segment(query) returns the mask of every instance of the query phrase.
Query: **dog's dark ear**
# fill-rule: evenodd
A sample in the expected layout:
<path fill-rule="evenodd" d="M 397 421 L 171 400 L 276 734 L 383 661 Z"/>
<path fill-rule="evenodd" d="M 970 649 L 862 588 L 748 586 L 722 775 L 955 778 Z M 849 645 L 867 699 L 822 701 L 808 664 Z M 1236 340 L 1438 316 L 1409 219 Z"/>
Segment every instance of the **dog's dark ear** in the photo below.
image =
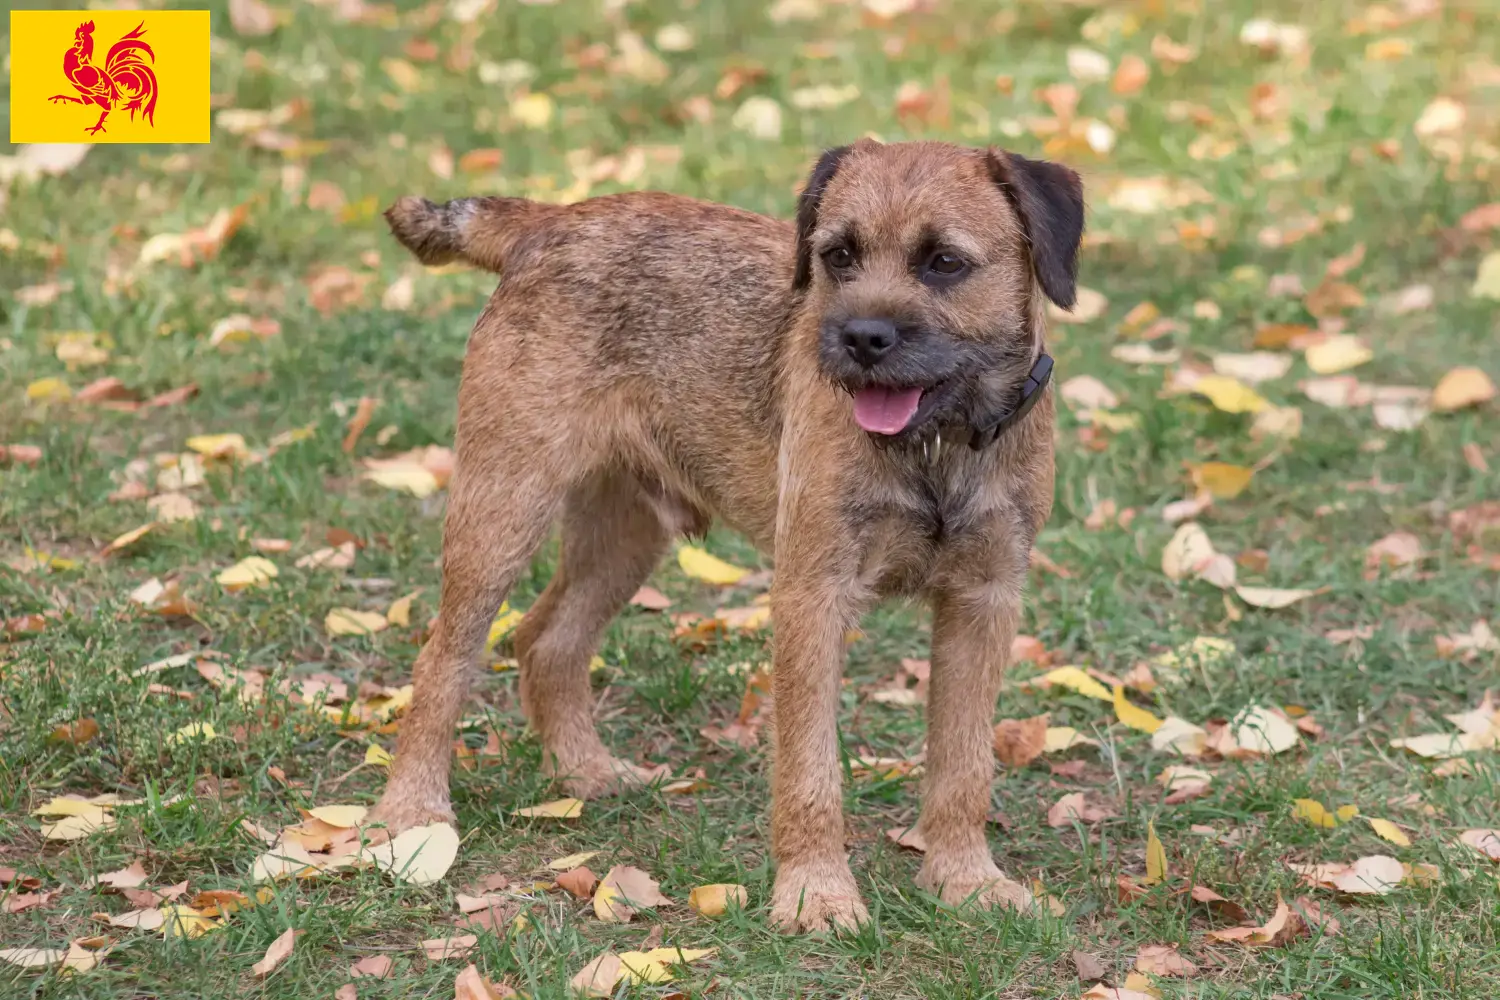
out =
<path fill-rule="evenodd" d="M 992 149 L 986 157 L 991 175 L 1009 197 L 1023 224 L 1030 244 L 1034 270 L 1045 294 L 1060 307 L 1070 310 L 1076 299 L 1077 258 L 1084 227 L 1084 207 L 1081 178 L 1069 168 L 1046 161 L 1032 160 L 1010 152 Z"/>
<path fill-rule="evenodd" d="M 852 147 L 846 145 L 826 151 L 818 160 L 798 201 L 796 220 L 796 265 L 793 284 L 794 289 L 804 289 L 810 284 L 812 272 L 812 256 L 810 237 L 817 224 L 819 204 L 827 185 L 836 173 L 841 161 Z"/>

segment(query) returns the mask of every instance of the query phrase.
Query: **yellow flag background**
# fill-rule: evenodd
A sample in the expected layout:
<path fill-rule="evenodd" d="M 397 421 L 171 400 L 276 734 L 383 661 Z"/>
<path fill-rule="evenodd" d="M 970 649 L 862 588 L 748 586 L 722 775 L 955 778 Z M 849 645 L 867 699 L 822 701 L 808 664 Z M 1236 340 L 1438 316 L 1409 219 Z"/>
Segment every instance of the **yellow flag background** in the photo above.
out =
<path fill-rule="evenodd" d="M 210 138 L 210 17 L 208 11 L 11 11 L 10 18 L 10 141 L 14 143 L 66 142 L 123 143 L 207 143 Z M 128 72 L 129 57 L 117 63 L 115 74 L 126 73 L 118 101 L 113 99 L 102 132 L 90 134 L 105 108 L 97 103 L 53 102 L 54 95 L 87 99 L 84 90 L 107 91 L 100 78 L 108 73 L 109 49 L 139 25 L 145 25 L 140 39 L 150 46 L 154 59 L 135 48 L 134 57 L 155 77 L 157 101 L 152 123 L 138 110 L 133 118 L 126 104 L 138 95 L 144 107 L 150 96 L 136 87 L 145 74 Z M 77 28 L 92 20 L 93 53 L 85 68 L 70 78 L 65 69 L 65 59 L 74 45 Z"/>

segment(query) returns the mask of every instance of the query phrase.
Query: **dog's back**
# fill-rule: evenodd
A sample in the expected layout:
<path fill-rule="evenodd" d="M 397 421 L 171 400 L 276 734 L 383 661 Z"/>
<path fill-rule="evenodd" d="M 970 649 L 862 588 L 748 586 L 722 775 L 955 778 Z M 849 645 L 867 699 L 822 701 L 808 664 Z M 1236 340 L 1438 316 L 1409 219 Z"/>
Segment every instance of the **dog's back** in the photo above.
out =
<path fill-rule="evenodd" d="M 714 487 L 745 477 L 774 477 L 775 454 L 765 446 L 779 437 L 778 359 L 796 296 L 793 291 L 794 233 L 790 224 L 741 210 L 665 193 L 641 192 L 595 198 L 569 206 L 545 205 L 519 198 L 479 197 L 439 204 L 417 197 L 402 198 L 386 214 L 394 235 L 424 263 L 434 266 L 459 260 L 501 274 L 502 281 L 473 331 L 465 380 L 485 383 L 477 392 L 506 393 L 502 378 L 546 382 L 558 404 L 593 410 L 591 424 L 617 448 L 635 456 L 642 472 L 707 509 L 718 511 L 752 536 L 766 538 L 775 515 L 770 508 L 739 516 Z M 725 446 L 725 426 L 745 435 L 742 447 Z"/>

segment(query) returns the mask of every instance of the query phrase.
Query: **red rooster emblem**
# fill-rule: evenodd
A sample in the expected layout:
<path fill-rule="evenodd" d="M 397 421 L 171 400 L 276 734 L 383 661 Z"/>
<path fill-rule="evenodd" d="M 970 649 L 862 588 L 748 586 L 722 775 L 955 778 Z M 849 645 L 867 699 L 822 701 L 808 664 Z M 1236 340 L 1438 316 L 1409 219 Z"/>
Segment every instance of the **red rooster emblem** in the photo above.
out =
<path fill-rule="evenodd" d="M 50 101 L 96 105 L 103 109 L 98 122 L 84 130 L 92 135 L 103 131 L 109 112 L 122 108 L 131 112 L 132 121 L 138 109 L 153 127 L 158 94 L 157 78 L 148 61 L 154 63 L 154 52 L 141 36 L 145 33 L 143 23 L 123 37 L 111 47 L 102 67 L 93 64 L 94 44 L 92 35 L 95 26 L 92 20 L 79 25 L 75 32 L 75 42 L 63 58 L 63 70 L 69 81 L 82 96 L 56 95 Z"/>

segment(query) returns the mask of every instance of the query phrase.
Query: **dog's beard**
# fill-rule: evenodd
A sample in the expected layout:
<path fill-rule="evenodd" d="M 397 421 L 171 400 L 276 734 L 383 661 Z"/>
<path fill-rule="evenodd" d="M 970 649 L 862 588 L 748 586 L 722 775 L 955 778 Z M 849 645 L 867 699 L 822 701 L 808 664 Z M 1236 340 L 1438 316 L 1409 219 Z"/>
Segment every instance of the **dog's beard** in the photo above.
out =
<path fill-rule="evenodd" d="M 933 332 L 910 340 L 873 367 L 859 366 L 832 338 L 824 337 L 820 345 L 820 369 L 830 385 L 852 396 L 852 416 L 856 424 L 880 442 L 917 440 L 944 426 L 971 427 L 993 413 L 1016 404 L 1016 392 L 1033 358 L 1029 345 L 1019 341 L 996 344 L 974 344 Z"/>

